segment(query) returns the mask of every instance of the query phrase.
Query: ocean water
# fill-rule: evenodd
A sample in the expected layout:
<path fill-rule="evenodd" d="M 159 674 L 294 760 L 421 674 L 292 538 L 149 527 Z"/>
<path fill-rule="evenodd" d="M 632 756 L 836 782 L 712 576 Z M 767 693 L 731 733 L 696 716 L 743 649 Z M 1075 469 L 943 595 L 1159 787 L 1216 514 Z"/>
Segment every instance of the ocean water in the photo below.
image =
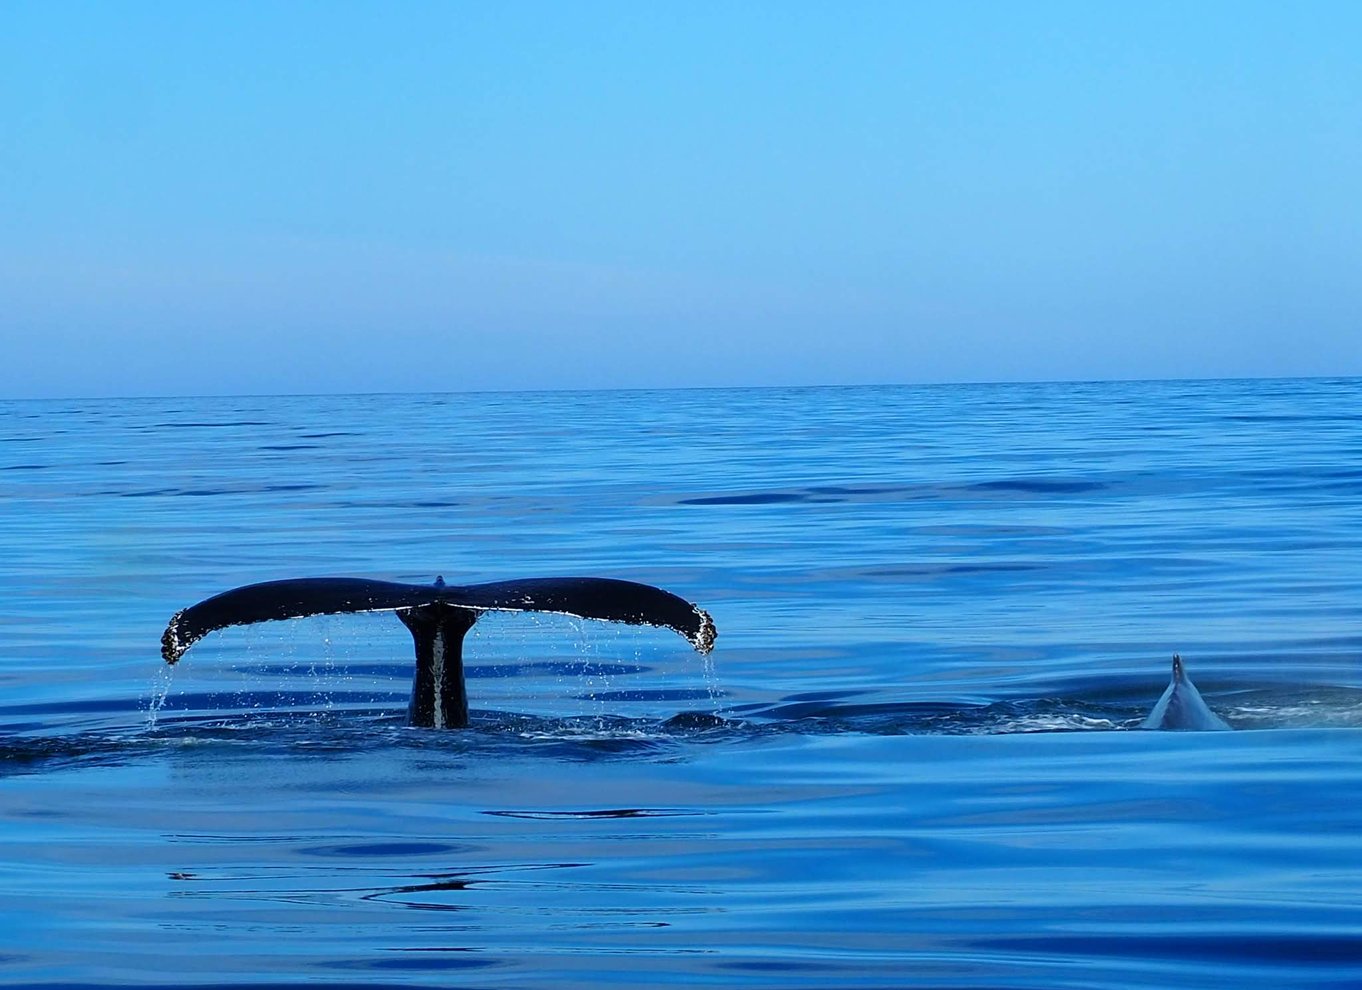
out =
<path fill-rule="evenodd" d="M 596 986 L 1085 988 L 1362 985 L 1362 380 L 1343 379 L 651 392 L 0 402 L 0 982 L 7 986 Z M 406 727 L 412 641 L 392 614 L 321 617 L 222 630 L 199 642 L 173 670 L 159 660 L 159 636 L 174 610 L 241 583 L 337 574 L 426 583 L 438 574 L 458 583 L 547 575 L 602 575 L 659 584 L 709 609 L 720 629 L 715 653 L 702 659 L 670 631 L 527 614 L 484 616 L 466 643 L 473 726 L 453 732 Z M 1136 727 L 1165 687 L 1175 651 L 1233 732 L 1149 732 Z"/>

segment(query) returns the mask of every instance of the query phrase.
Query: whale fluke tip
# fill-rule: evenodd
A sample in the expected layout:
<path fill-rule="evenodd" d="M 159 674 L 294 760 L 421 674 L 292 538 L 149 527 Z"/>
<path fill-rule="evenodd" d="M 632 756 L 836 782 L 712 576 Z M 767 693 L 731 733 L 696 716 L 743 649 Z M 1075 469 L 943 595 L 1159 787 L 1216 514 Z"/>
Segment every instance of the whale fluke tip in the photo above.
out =
<path fill-rule="evenodd" d="M 704 610 L 696 607 L 695 611 L 699 619 L 699 627 L 694 637 L 691 641 L 696 651 L 702 655 L 708 654 L 713 650 L 717 634 L 717 628 L 711 616 Z"/>
<path fill-rule="evenodd" d="M 172 616 L 162 637 L 161 644 L 162 657 L 168 665 L 174 665 L 199 637 L 187 637 L 182 630 L 182 619 L 186 611 L 182 608 Z"/>

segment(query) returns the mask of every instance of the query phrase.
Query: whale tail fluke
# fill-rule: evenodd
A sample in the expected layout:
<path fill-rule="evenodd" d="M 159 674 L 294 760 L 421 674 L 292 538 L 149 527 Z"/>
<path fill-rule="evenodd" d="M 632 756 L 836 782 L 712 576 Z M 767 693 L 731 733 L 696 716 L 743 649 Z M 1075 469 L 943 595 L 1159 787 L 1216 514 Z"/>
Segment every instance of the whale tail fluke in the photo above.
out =
<path fill-rule="evenodd" d="M 232 626 L 326 614 L 390 611 L 440 603 L 475 610 L 555 612 L 585 618 L 669 627 L 686 638 L 699 653 L 709 653 L 716 637 L 714 622 L 704 610 L 662 589 L 629 581 L 599 578 L 538 578 L 463 586 L 446 585 L 441 577 L 433 585 L 417 585 L 364 579 L 331 577 L 278 580 L 244 586 L 219 594 L 175 613 L 162 636 L 162 656 L 169 665 L 177 662 L 187 649 L 208 633 Z"/>
<path fill-rule="evenodd" d="M 467 704 L 461 653 L 464 636 L 484 611 L 530 611 L 560 613 L 585 618 L 670 628 L 684 637 L 701 654 L 712 651 L 717 628 L 706 611 L 660 588 L 623 580 L 585 577 L 537 578 L 452 587 L 439 577 L 429 586 L 351 578 L 312 578 L 280 580 L 243 586 L 212 597 L 174 613 L 162 637 L 162 659 L 174 665 L 193 644 L 211 632 L 232 626 L 326 614 L 394 610 L 413 636 L 417 661 L 409 719 L 413 725 L 452 727 L 467 725 Z"/>
<path fill-rule="evenodd" d="M 1172 675 L 1169 685 L 1140 727 L 1144 729 L 1157 729 L 1181 731 L 1204 731 L 1227 730 L 1232 728 L 1210 709 L 1191 680 L 1179 655 L 1174 655 L 1172 663 Z"/>

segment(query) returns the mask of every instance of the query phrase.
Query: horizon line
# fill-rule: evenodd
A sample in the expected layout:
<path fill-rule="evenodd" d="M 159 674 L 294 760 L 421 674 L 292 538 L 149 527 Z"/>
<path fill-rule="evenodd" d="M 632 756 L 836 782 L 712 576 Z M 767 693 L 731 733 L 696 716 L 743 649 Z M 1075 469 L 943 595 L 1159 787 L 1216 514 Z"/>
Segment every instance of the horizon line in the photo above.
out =
<path fill-rule="evenodd" d="M 185 394 L 112 394 L 0 397 L 0 402 L 39 402 L 210 399 L 317 398 L 454 395 L 500 395 L 553 393 L 574 394 L 657 392 L 851 389 L 860 388 L 937 388 L 1018 385 L 1063 385 L 1277 381 L 1337 381 L 1362 379 L 1362 374 L 1335 374 L 1331 375 L 1235 375 L 1222 377 L 1070 378 L 973 379 L 909 382 L 832 382 L 791 384 L 574 387 L 478 388 L 437 391 L 411 390 L 260 392 L 236 392 Z"/>

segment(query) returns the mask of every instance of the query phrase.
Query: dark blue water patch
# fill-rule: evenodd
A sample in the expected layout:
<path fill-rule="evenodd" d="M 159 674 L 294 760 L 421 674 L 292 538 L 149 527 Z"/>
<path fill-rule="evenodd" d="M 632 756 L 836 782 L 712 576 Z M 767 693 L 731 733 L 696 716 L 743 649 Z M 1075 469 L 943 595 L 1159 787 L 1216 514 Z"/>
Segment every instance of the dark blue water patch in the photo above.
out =
<path fill-rule="evenodd" d="M 1107 484 L 1095 482 L 1036 479 L 1016 479 L 978 483 L 967 486 L 968 491 L 997 491 L 1042 494 L 1068 494 L 1098 491 L 1107 488 Z"/>
<path fill-rule="evenodd" d="M 433 856 L 471 852 L 475 846 L 428 842 L 366 842 L 308 847 L 296 850 L 299 855 L 326 857 L 377 857 L 381 858 Z"/>
<path fill-rule="evenodd" d="M 461 895 L 486 883 L 486 878 L 475 871 L 429 874 L 414 878 L 422 882 L 402 884 L 376 890 L 361 896 L 361 900 L 398 906 L 409 909 L 428 911 L 464 911 L 468 905 L 461 899 L 452 900 L 446 895 L 453 894 Z M 580 865 L 576 864 L 552 864 L 541 868 L 557 869 Z"/>
<path fill-rule="evenodd" d="M 0 705 L 0 716 L 17 715 L 110 713 L 137 711 L 142 705 L 137 699 L 121 698 L 105 698 L 103 699 L 71 699 L 54 702 L 40 702 L 6 705 Z"/>
<path fill-rule="evenodd" d="M 44 464 L 19 464 L 17 465 L 8 465 L 0 468 L 0 470 L 9 471 L 37 471 L 50 469 L 54 465 Z"/>
<path fill-rule="evenodd" d="M 10 736 L 23 736 L 27 734 L 37 734 L 51 729 L 49 723 L 40 721 L 26 722 L 15 722 L 7 721 L 0 729 L 0 739 Z"/>
<path fill-rule="evenodd" d="M 821 504 L 834 504 L 864 498 L 907 494 L 907 490 L 900 487 L 883 487 L 857 488 L 841 487 L 833 488 L 821 487 L 787 491 L 774 491 L 695 497 L 678 499 L 675 504 L 701 506 L 738 505 L 765 505 L 798 503 Z"/>
<path fill-rule="evenodd" d="M 39 735 L 14 738 L 0 738 L 0 777 L 46 773 L 63 766 L 103 766 L 120 765 L 148 754 L 152 749 L 145 740 L 121 738 L 94 734 L 69 733 L 62 736 Z"/>
<path fill-rule="evenodd" d="M 547 821 L 652 818 L 691 817 L 709 815 L 713 812 L 697 809 L 669 808 L 611 808 L 605 809 L 571 810 L 484 810 L 482 814 L 494 817 Z"/>
<path fill-rule="evenodd" d="M 679 500 L 679 504 L 690 505 L 763 505 L 805 501 L 808 497 L 807 493 L 789 492 L 765 492 L 740 495 L 704 497 Z"/>
<path fill-rule="evenodd" d="M 729 971 L 759 973 L 842 973 L 842 966 L 836 963 L 822 962 L 805 958 L 780 959 L 722 960 L 717 963 L 718 968 Z M 913 985 L 920 990 L 932 990 L 917 984 Z M 838 986 L 845 986 L 842 982 L 838 980 Z M 960 990 L 957 985 L 951 990 Z"/>
<path fill-rule="evenodd" d="M 320 445 L 314 444 L 271 444 L 267 445 L 260 445 L 257 449 L 264 451 L 268 451 L 289 452 L 294 451 L 320 449 Z"/>
<path fill-rule="evenodd" d="M 674 504 L 700 506 L 790 504 L 794 503 L 829 504 L 868 501 L 929 501 L 1016 494 L 1057 496 L 1091 493 L 1111 489 L 1111 482 L 1074 479 L 1022 478 L 970 483 L 943 483 L 933 484 L 844 486 L 821 485 L 789 490 L 762 491 L 719 495 L 695 496 L 677 499 Z"/>
<path fill-rule="evenodd" d="M 402 499 L 378 498 L 366 500 L 352 499 L 341 499 L 332 503 L 337 510 L 363 510 L 385 512 L 393 510 L 414 509 L 436 509 L 466 507 L 476 504 L 480 516 L 491 518 L 515 518 L 523 523 L 526 513 L 561 512 L 562 508 L 536 502 L 516 496 L 507 496 L 499 498 L 479 501 L 424 498 L 420 499 Z"/>
<path fill-rule="evenodd" d="M 405 953 L 404 955 L 391 957 L 363 957 L 347 960 L 334 960 L 316 964 L 322 968 L 372 970 L 382 971 L 391 970 L 432 971 L 480 969 L 503 965 L 500 960 L 462 954 L 477 951 L 470 948 L 452 947 L 441 949 L 395 949 L 390 951 Z M 411 907 L 434 908 L 429 905 L 407 905 Z M 467 983 L 461 983 L 460 987 L 468 987 Z"/>
<path fill-rule="evenodd" d="M 341 432 L 334 432 L 308 433 L 298 435 L 303 439 L 324 439 L 342 437 L 361 436 L 357 433 L 340 431 Z"/>
<path fill-rule="evenodd" d="M 180 489 L 158 494 L 168 494 L 179 497 L 212 497 L 224 495 L 241 494 L 239 490 L 228 488 L 204 488 L 200 489 Z"/>
<path fill-rule="evenodd" d="M 275 424 L 265 421 L 243 420 L 235 421 L 213 422 L 200 421 L 182 422 L 165 422 L 153 424 L 141 429 L 148 430 L 173 429 L 208 429 L 270 426 Z"/>
<path fill-rule="evenodd" d="M 1119 937 L 1048 934 L 1031 938 L 1009 938 L 978 940 L 973 945 L 1008 951 L 1032 951 L 1046 954 L 1059 953 L 1071 956 L 1131 957 L 1147 961 L 1157 959 L 1214 961 L 1240 966 L 1249 963 L 1275 963 L 1291 967 L 1331 967 L 1341 963 L 1362 963 L 1362 939 L 1354 934 L 1336 936 L 1279 934 L 1263 931 L 1239 934 L 1218 934 L 1203 932 L 1184 935 L 1152 935 L 1130 934 Z"/>
<path fill-rule="evenodd" d="M 313 491 L 322 489 L 327 486 L 311 483 L 263 483 L 259 485 L 212 488 L 161 488 L 130 491 L 105 491 L 97 494 L 104 495 L 114 495 L 125 498 L 177 497 L 213 497 L 227 495 L 247 496 L 265 493 L 283 493 Z"/>

